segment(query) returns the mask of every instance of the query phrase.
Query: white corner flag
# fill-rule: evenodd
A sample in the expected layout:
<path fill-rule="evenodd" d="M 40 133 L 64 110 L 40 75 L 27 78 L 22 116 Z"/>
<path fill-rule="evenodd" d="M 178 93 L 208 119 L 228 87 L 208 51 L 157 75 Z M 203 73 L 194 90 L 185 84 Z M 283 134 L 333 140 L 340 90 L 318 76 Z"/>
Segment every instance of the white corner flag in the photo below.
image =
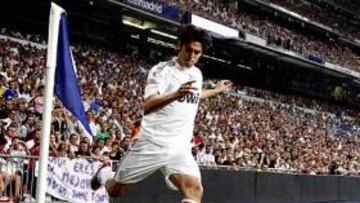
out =
<path fill-rule="evenodd" d="M 56 95 L 62 102 L 65 108 L 67 108 L 82 124 L 89 134 L 91 134 L 88 120 L 81 100 L 81 96 L 76 77 L 70 46 L 68 31 L 67 17 L 64 9 L 53 3 L 51 3 L 49 22 L 48 45 L 47 55 L 46 74 L 45 97 L 43 114 L 42 131 L 40 147 L 40 153 L 39 174 L 37 182 L 36 201 L 38 203 L 45 203 L 45 196 L 47 184 L 46 180 L 47 176 L 49 145 L 49 138 L 51 126 L 51 117 L 53 96 L 54 90 Z"/>

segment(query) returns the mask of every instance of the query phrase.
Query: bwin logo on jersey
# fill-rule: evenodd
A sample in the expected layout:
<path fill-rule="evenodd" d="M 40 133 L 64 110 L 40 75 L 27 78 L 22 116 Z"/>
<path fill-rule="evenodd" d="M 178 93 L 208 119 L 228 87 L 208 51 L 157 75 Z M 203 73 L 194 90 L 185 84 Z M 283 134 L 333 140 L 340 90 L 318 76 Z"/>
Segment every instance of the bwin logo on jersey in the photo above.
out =
<path fill-rule="evenodd" d="M 200 94 L 198 93 L 194 94 L 188 94 L 178 99 L 177 101 L 182 102 L 190 103 L 193 104 L 197 104 L 199 100 L 200 96 Z"/>

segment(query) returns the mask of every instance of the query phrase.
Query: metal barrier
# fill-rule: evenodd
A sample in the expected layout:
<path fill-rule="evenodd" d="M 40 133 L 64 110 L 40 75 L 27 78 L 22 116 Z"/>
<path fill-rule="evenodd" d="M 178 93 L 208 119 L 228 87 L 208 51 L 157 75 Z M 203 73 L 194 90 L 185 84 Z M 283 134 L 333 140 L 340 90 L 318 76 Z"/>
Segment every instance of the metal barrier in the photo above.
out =
<path fill-rule="evenodd" d="M 35 199 L 31 198 L 35 195 L 36 186 L 35 173 L 35 168 L 38 157 L 34 156 L 20 156 L 0 155 L 0 202 L 30 202 Z"/>
<path fill-rule="evenodd" d="M 38 156 L 27 156 L 5 155 L 0 155 L 0 203 L 25 203 L 36 202 L 35 195 L 36 197 L 36 187 L 38 171 Z M 47 194 L 46 201 L 51 203 L 60 202 L 64 203 L 65 202 Z M 116 170 L 119 161 L 113 161 L 113 170 Z M 81 157 L 81 159 L 85 159 L 89 160 L 98 161 L 92 157 Z"/>

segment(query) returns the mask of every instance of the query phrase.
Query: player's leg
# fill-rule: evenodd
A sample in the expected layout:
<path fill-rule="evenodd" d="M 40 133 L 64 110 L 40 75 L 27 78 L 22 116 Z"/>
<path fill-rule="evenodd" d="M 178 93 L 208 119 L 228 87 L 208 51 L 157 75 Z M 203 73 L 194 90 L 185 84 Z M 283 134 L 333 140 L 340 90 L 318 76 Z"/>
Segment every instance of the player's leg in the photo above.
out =
<path fill-rule="evenodd" d="M 201 176 L 200 171 L 198 165 L 192 156 L 190 148 L 180 148 L 176 147 L 174 152 L 170 160 L 166 166 L 162 171 L 166 177 L 166 182 L 168 186 L 172 189 L 179 190 L 183 197 L 182 203 L 200 203 L 202 198 L 203 192 L 203 188 L 201 182 Z"/>
<path fill-rule="evenodd" d="M 111 167 L 105 164 L 100 168 L 94 176 L 91 181 L 91 186 L 94 191 L 101 187 L 101 185 L 105 186 L 108 192 L 111 197 L 119 197 L 125 193 L 132 185 L 144 179 L 152 174 L 157 170 L 162 167 L 166 164 L 163 154 L 166 152 L 166 148 L 157 145 L 140 138 L 130 147 L 128 152 L 123 159 L 116 173 L 112 171 Z"/>
<path fill-rule="evenodd" d="M 105 186 L 106 189 L 110 197 L 119 197 L 123 195 L 129 188 L 131 184 L 124 184 L 120 182 L 117 182 L 114 178 L 115 172 L 112 171 L 112 168 L 106 161 L 98 170 L 92 178 L 91 181 L 91 186 L 92 190 L 96 190 L 100 188 L 101 186 Z"/>
<path fill-rule="evenodd" d="M 203 188 L 201 182 L 199 178 L 194 176 L 183 174 L 171 174 L 169 178 L 172 183 L 176 186 L 183 197 L 183 199 L 180 203 L 200 203 L 202 198 L 203 192 Z"/>

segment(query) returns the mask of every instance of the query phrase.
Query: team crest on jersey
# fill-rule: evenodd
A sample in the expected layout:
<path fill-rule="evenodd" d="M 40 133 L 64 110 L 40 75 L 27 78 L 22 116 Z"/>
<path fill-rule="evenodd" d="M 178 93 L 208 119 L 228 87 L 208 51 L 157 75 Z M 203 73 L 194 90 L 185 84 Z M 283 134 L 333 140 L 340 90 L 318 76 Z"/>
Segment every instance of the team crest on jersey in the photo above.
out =
<path fill-rule="evenodd" d="M 188 94 L 176 100 L 179 102 L 184 102 L 192 104 L 197 104 L 200 98 L 200 94 L 198 93 L 194 94 Z"/>

